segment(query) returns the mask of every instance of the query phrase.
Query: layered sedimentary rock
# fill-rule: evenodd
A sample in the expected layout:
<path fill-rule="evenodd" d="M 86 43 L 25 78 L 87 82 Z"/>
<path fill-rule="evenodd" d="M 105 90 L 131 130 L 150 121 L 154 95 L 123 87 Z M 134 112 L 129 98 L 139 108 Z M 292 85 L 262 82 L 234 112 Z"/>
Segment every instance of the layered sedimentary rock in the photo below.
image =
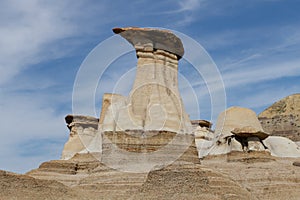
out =
<path fill-rule="evenodd" d="M 105 102 L 100 119 L 100 125 L 103 131 L 145 130 L 155 130 L 170 131 L 178 133 L 189 133 L 191 129 L 191 124 L 188 116 L 185 111 L 178 89 L 178 60 L 183 56 L 184 50 L 181 42 L 179 38 L 169 31 L 163 30 L 144 28 L 116 28 L 114 32 L 119 34 L 134 46 L 138 60 L 136 76 L 132 90 L 127 98 L 114 94 L 104 96 Z"/>
<path fill-rule="evenodd" d="M 251 199 L 251 193 L 227 176 L 203 166 L 199 165 L 181 165 L 178 169 L 174 164 L 163 169 L 152 171 L 149 174 L 146 181 L 138 191 L 139 192 L 133 195 L 133 199 L 186 199 L 217 200 L 226 199 L 247 200 Z"/>
<path fill-rule="evenodd" d="M 242 152 L 232 152 L 226 155 L 210 156 L 205 158 L 201 161 L 203 165 L 224 175 L 227 176 L 251 193 L 251 199 L 278 199 L 283 200 L 285 199 L 298 200 L 300 195 L 300 171 L 297 166 L 293 165 L 298 159 L 293 158 L 280 158 L 271 156 L 267 151 L 253 151 L 248 153 Z"/>
<path fill-rule="evenodd" d="M 178 170 L 187 171 L 198 168 L 200 161 L 197 154 L 194 135 L 191 131 L 191 123 L 184 110 L 178 89 L 177 75 L 178 71 L 178 60 L 183 56 L 183 48 L 180 40 L 172 32 L 150 29 L 126 28 L 114 30 L 135 46 L 138 59 L 137 73 L 133 88 L 128 97 L 115 94 L 104 94 L 99 122 L 94 118 L 70 115 L 66 117 L 66 121 L 71 131 L 71 138 L 65 146 L 63 156 L 66 160 L 49 161 L 41 164 L 39 168 L 28 173 L 31 176 L 41 179 L 57 180 L 65 185 L 92 193 L 102 195 L 96 199 L 127 199 L 138 192 L 138 188 L 142 187 L 148 176 L 148 172 L 163 169 L 172 164 L 174 171 Z"/>
<path fill-rule="evenodd" d="M 274 136 L 281 136 L 286 137 L 294 141 L 300 141 L 300 94 L 295 94 L 284 98 L 275 103 L 258 115 L 258 117 L 264 129 L 265 130 L 270 133 Z"/>
<path fill-rule="evenodd" d="M 69 138 L 64 147 L 62 154 L 61 159 L 69 159 L 71 158 L 77 153 L 86 151 L 89 146 L 94 139 L 95 141 L 95 138 L 97 134 L 98 126 L 98 119 L 93 117 L 88 116 L 76 115 L 68 115 L 64 118 L 70 131 Z M 90 149 L 90 151 L 97 151 L 97 149 Z"/>
<path fill-rule="evenodd" d="M 97 158 L 98 155 L 90 153 L 83 154 L 77 154 L 68 160 L 59 160 L 49 161 L 41 164 L 39 168 L 29 172 L 26 174 L 38 179 L 55 180 L 73 189 L 89 194 L 89 199 L 141 199 L 135 196 L 139 194 L 142 187 L 149 177 L 148 172 L 140 173 L 137 172 L 133 173 L 125 172 L 119 168 L 112 168 L 100 162 Z M 161 148 L 172 139 L 174 133 L 170 133 L 166 132 L 163 136 L 159 135 L 150 139 L 146 145 L 144 146 L 138 138 L 131 138 L 131 141 L 126 144 L 123 139 L 127 139 L 129 137 L 118 133 L 118 137 L 115 141 L 119 148 L 129 151 L 134 152 L 138 159 L 138 154 L 142 154 L 143 151 L 148 151 L 152 152 Z M 174 180 L 178 177 L 176 171 L 180 170 L 190 174 L 193 172 L 197 173 L 196 170 L 200 162 L 197 155 L 197 150 L 194 142 L 193 141 L 183 154 L 180 154 L 177 159 L 172 162 L 173 167 L 172 171 Z M 166 157 L 171 156 L 173 152 L 166 152 L 160 156 L 156 156 L 156 159 L 160 159 L 164 160 Z M 192 181 L 191 180 L 188 187 L 198 190 Z M 158 169 L 153 168 L 152 172 L 166 167 L 164 166 L 156 168 Z M 161 176 L 162 179 L 167 179 L 167 176 Z M 178 146 L 174 146 L 174 152 Z M 150 198 L 156 199 L 154 195 Z M 143 167 L 141 163 L 138 167 Z M 112 155 L 111 159 L 115 159 Z M 194 195 L 190 194 L 190 198 Z M 153 145 L 155 140 L 156 145 Z M 182 176 L 183 180 L 186 177 Z M 178 134 L 182 137 L 184 135 Z"/>
<path fill-rule="evenodd" d="M 89 194 L 83 195 L 78 191 L 72 189 L 63 184 L 53 180 L 44 180 L 36 179 L 27 175 L 22 175 L 0 170 L 0 199 L 10 200 L 11 199 L 16 200 L 20 199 L 24 200 L 39 199 L 50 199 L 65 200 L 78 199 L 89 200 Z"/>

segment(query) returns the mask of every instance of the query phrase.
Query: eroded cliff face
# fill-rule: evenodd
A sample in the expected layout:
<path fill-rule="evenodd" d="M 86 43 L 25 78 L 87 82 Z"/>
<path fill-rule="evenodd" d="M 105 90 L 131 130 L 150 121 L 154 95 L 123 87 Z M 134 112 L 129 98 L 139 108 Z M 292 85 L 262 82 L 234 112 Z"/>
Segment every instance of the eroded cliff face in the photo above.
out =
<path fill-rule="evenodd" d="M 284 98 L 275 103 L 258 115 L 258 117 L 261 123 L 263 128 L 274 136 L 281 136 L 286 137 L 294 141 L 300 141 L 300 94 L 295 94 Z"/>

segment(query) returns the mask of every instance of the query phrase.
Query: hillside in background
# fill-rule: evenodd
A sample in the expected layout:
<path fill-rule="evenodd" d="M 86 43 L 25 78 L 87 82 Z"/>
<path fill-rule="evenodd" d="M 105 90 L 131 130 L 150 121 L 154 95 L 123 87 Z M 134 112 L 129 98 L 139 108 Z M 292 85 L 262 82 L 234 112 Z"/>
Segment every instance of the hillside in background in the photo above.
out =
<path fill-rule="evenodd" d="M 286 137 L 294 141 L 300 141 L 300 122 L 299 118 L 300 112 L 300 94 L 293 94 L 282 99 L 276 102 L 268 108 L 258 115 L 258 117 L 262 125 L 264 130 L 268 132 L 274 136 L 281 136 Z"/>

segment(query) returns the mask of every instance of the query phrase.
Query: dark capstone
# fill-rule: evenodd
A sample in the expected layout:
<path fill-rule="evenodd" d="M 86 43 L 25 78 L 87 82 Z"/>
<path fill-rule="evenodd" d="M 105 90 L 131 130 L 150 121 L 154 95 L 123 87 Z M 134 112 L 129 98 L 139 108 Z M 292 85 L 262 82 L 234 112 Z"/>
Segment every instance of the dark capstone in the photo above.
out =
<path fill-rule="evenodd" d="M 145 45 L 149 43 L 153 44 L 153 49 L 157 49 L 164 50 L 173 54 L 177 55 L 178 59 L 179 59 L 183 56 L 184 52 L 184 50 L 183 45 L 181 41 L 176 35 L 171 32 L 167 30 L 154 29 L 148 28 L 139 28 L 129 27 L 127 28 L 114 28 L 113 31 L 114 33 L 119 34 L 123 37 L 134 46 L 134 45 L 138 44 L 139 45 Z"/>

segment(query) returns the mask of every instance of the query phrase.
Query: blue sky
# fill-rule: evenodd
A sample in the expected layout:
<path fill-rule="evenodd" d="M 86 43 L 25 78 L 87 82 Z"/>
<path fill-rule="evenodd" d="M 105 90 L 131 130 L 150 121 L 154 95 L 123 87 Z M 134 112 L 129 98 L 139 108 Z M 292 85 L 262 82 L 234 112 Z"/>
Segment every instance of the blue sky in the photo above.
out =
<path fill-rule="evenodd" d="M 162 27 L 178 31 L 189 36 L 202 45 L 212 58 L 221 74 L 225 85 L 227 107 L 235 105 L 250 108 L 259 113 L 276 101 L 290 94 L 299 93 L 300 73 L 300 0 L 255 0 L 249 1 L 231 0 L 227 1 L 215 0 L 183 0 L 149 1 L 145 0 L 135 1 L 108 0 L 96 1 L 70 0 L 58 1 L 28 0 L 24 1 L 10 0 L 1 0 L 0 5 L 0 123 L 0 169 L 18 172 L 24 172 L 37 167 L 41 162 L 59 158 L 64 144 L 68 138 L 68 132 L 63 117 L 72 112 L 72 95 L 75 78 L 81 64 L 90 51 L 101 42 L 113 35 L 112 28 L 129 26 L 148 27 Z M 131 53 L 121 58 L 113 64 L 104 79 L 100 81 L 96 95 L 96 113 L 99 113 L 102 93 L 112 91 L 121 73 L 125 73 L 135 65 L 135 56 Z M 210 119 L 210 97 L 202 80 L 187 67 L 180 68 L 180 72 L 196 90 L 199 102 L 201 116 L 194 116 L 192 103 L 185 106 L 193 118 L 203 118 Z M 126 92 L 132 83 L 127 83 L 125 88 L 120 88 L 120 92 Z M 190 95 L 183 94 L 184 102 L 189 102 Z M 189 66 L 183 59 L 180 64 L 184 66 Z M 134 78 L 134 69 L 128 76 Z M 123 71 L 119 69 L 120 65 L 124 65 Z"/>

